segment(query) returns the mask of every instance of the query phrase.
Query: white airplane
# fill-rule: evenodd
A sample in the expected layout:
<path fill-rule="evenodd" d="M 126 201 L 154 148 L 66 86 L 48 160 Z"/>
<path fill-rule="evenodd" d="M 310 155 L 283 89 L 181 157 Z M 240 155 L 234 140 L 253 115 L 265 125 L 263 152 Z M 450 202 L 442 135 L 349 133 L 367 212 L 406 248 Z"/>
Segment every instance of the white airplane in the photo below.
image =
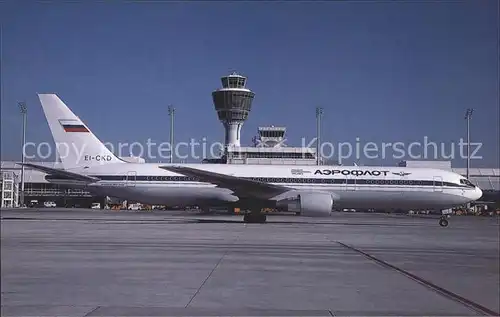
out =
<path fill-rule="evenodd" d="M 55 169 L 28 163 L 24 165 L 47 173 L 46 179 L 50 182 L 75 186 L 84 186 L 87 190 L 104 195 L 150 204 L 187 206 L 192 205 L 208 206 L 223 203 L 248 211 L 244 217 L 244 222 L 265 222 L 266 216 L 259 211 L 265 207 L 285 209 L 290 206 L 295 206 L 303 217 L 329 217 L 334 207 L 353 209 L 399 209 L 414 210 L 447 209 L 479 199 L 482 195 L 482 191 L 461 175 L 443 170 L 422 168 L 339 166 L 301 166 L 206 164 L 184 164 L 128 163 L 115 156 L 65 104 L 54 94 L 38 94 L 64 169 Z M 442 226 L 449 224 L 444 216 L 439 220 Z"/>

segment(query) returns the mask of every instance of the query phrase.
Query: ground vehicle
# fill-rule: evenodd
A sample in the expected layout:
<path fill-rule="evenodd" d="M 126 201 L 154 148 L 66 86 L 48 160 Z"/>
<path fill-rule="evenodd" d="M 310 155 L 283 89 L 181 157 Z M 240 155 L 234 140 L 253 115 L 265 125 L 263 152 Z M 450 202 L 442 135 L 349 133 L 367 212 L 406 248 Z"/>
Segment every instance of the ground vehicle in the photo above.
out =
<path fill-rule="evenodd" d="M 130 205 L 126 208 L 129 210 L 141 210 L 142 208 L 141 209 L 141 204 L 137 203 L 133 204 L 128 204 Z"/>
<path fill-rule="evenodd" d="M 44 203 L 44 207 L 47 208 L 52 208 L 56 207 L 56 203 L 52 201 L 45 201 Z"/>

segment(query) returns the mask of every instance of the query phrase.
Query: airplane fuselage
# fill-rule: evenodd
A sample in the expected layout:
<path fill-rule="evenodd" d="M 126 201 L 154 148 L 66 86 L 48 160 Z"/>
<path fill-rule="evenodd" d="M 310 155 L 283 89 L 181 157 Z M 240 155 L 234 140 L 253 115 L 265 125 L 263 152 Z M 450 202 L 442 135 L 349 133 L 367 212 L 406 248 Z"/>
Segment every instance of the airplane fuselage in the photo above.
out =
<path fill-rule="evenodd" d="M 316 191 L 333 193 L 336 208 L 368 209 L 447 209 L 480 198 L 482 191 L 476 187 L 467 185 L 461 182 L 462 176 L 448 171 L 434 169 L 366 166 L 292 166 L 256 165 L 196 164 L 185 164 L 185 166 L 213 172 L 287 187 L 300 192 Z M 86 186 L 88 189 L 100 194 L 151 204 L 179 205 L 208 204 L 219 202 L 238 202 L 238 197 L 234 196 L 231 190 L 158 168 L 169 164 L 150 164 L 118 163 L 90 167 L 73 171 L 98 178 L 98 182 Z M 270 201 L 282 199 L 282 195 Z"/>

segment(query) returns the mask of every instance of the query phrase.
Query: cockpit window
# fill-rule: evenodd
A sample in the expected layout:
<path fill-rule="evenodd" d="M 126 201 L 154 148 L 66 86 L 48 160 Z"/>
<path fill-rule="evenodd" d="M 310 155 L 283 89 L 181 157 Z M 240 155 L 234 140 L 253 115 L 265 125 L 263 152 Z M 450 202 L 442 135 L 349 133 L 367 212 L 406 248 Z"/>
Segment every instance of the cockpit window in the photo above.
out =
<path fill-rule="evenodd" d="M 460 179 L 460 184 L 466 185 L 470 187 L 475 187 L 475 185 L 471 183 L 468 179 Z"/>

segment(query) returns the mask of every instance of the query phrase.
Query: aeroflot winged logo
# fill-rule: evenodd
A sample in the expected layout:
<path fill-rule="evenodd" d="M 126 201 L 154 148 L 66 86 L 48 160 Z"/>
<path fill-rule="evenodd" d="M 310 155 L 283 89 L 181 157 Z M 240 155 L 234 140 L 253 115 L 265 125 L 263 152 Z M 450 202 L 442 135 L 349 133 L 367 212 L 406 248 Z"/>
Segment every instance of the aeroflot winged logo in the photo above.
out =
<path fill-rule="evenodd" d="M 65 132 L 89 132 L 87 128 L 78 120 L 72 119 L 60 119 L 59 121 L 63 128 Z"/>
<path fill-rule="evenodd" d="M 394 172 L 391 174 L 402 176 L 402 177 L 405 176 L 412 174 L 410 173 L 401 171 L 402 172 Z"/>

